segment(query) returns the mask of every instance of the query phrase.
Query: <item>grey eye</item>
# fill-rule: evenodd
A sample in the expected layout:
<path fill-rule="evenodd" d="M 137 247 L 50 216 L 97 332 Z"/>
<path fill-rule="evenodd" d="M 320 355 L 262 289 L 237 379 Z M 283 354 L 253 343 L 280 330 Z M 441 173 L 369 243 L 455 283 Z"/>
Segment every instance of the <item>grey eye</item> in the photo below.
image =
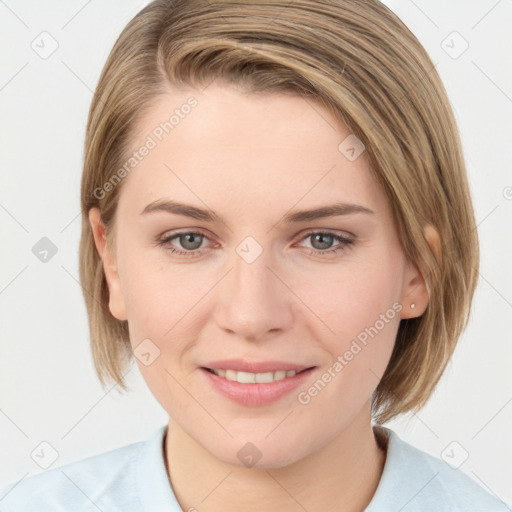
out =
<path fill-rule="evenodd" d="M 196 250 L 202 245 L 203 235 L 196 233 L 187 233 L 185 234 L 178 235 L 179 242 L 181 246 L 185 249 L 190 250 Z"/>
<path fill-rule="evenodd" d="M 313 248 L 321 250 L 323 249 L 327 249 L 331 247 L 334 240 L 334 236 L 332 235 L 321 233 L 316 233 L 318 234 L 308 235 L 311 239 L 311 244 Z"/>

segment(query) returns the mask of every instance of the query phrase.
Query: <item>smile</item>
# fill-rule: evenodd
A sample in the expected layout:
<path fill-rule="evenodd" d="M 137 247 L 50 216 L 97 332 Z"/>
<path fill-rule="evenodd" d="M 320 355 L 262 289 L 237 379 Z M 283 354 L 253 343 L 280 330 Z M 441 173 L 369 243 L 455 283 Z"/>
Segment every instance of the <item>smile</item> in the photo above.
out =
<path fill-rule="evenodd" d="M 206 383 L 218 393 L 226 398 L 243 406 L 257 407 L 272 403 L 287 395 L 300 386 L 304 386 L 306 382 L 318 368 L 314 367 L 294 370 L 279 370 L 254 373 L 240 370 L 200 367 L 201 374 L 206 378 Z"/>
<path fill-rule="evenodd" d="M 299 372 L 295 370 L 280 370 L 273 372 L 253 373 L 251 372 L 239 371 L 228 369 L 208 369 L 213 373 L 228 380 L 246 384 L 251 383 L 269 383 L 291 377 L 295 376 Z"/>

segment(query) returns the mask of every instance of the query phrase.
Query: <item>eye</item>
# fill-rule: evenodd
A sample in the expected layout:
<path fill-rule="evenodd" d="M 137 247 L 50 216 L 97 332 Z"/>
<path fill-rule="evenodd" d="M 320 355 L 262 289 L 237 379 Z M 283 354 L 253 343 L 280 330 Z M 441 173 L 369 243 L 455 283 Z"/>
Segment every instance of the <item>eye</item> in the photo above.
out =
<path fill-rule="evenodd" d="M 312 231 L 305 235 L 302 240 L 311 239 L 311 243 L 313 250 L 310 251 L 310 254 L 322 256 L 330 255 L 339 253 L 343 251 L 354 243 L 354 240 L 336 234 L 331 232 L 321 231 Z M 332 244 L 337 240 L 338 245 L 332 248 Z"/>
<path fill-rule="evenodd" d="M 167 234 L 157 239 L 157 244 L 163 247 L 168 251 L 179 256 L 192 257 L 200 255 L 203 241 L 208 238 L 203 233 L 194 231 L 187 231 L 171 234 Z M 302 241 L 310 239 L 312 247 L 309 253 L 313 255 L 326 256 L 336 254 L 341 252 L 354 243 L 354 240 L 326 231 L 311 231 L 301 238 Z M 175 239 L 182 249 L 178 248 L 170 243 Z M 339 243 L 332 248 L 334 242 Z"/>
<path fill-rule="evenodd" d="M 165 236 L 165 235 L 157 240 L 157 244 L 163 247 L 170 252 L 174 254 L 187 256 L 187 257 L 199 255 L 201 251 L 197 251 L 206 237 L 203 233 L 197 232 L 182 232 Z M 181 250 L 171 245 L 168 246 L 173 239 L 178 239 L 179 245 L 186 250 Z"/>

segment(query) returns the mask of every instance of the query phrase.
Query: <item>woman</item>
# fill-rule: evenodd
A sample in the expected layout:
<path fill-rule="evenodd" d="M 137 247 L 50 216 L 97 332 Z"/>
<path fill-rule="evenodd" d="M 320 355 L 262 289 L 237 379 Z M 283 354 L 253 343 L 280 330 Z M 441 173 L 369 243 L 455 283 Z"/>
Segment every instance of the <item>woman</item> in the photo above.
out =
<path fill-rule="evenodd" d="M 115 380 L 124 388 L 122 376 L 133 355 L 151 392 L 169 415 L 169 423 L 148 439 L 27 478 L 0 493 L 2 510 L 190 510 L 499 511 L 505 506 L 458 470 L 404 442 L 383 423 L 405 412 L 419 410 L 432 394 L 465 327 L 477 281 L 478 239 L 458 132 L 443 86 L 422 45 L 393 13 L 377 1 L 213 2 L 156 0 L 143 9 L 122 32 L 105 65 L 92 102 L 87 128 L 81 198 L 83 217 L 79 267 L 89 316 L 94 361 L 102 385 Z"/>

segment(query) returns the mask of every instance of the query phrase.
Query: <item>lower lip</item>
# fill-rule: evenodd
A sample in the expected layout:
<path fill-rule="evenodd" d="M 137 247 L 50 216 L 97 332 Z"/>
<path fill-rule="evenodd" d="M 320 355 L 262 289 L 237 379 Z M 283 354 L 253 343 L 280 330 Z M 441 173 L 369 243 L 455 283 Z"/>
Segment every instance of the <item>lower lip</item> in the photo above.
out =
<path fill-rule="evenodd" d="M 296 388 L 303 383 L 315 369 L 314 367 L 303 371 L 291 377 L 268 383 L 240 383 L 236 381 L 231 381 L 225 378 L 219 376 L 203 368 L 199 368 L 215 389 L 222 394 L 233 401 L 245 406 L 261 406 L 275 401 Z"/>

